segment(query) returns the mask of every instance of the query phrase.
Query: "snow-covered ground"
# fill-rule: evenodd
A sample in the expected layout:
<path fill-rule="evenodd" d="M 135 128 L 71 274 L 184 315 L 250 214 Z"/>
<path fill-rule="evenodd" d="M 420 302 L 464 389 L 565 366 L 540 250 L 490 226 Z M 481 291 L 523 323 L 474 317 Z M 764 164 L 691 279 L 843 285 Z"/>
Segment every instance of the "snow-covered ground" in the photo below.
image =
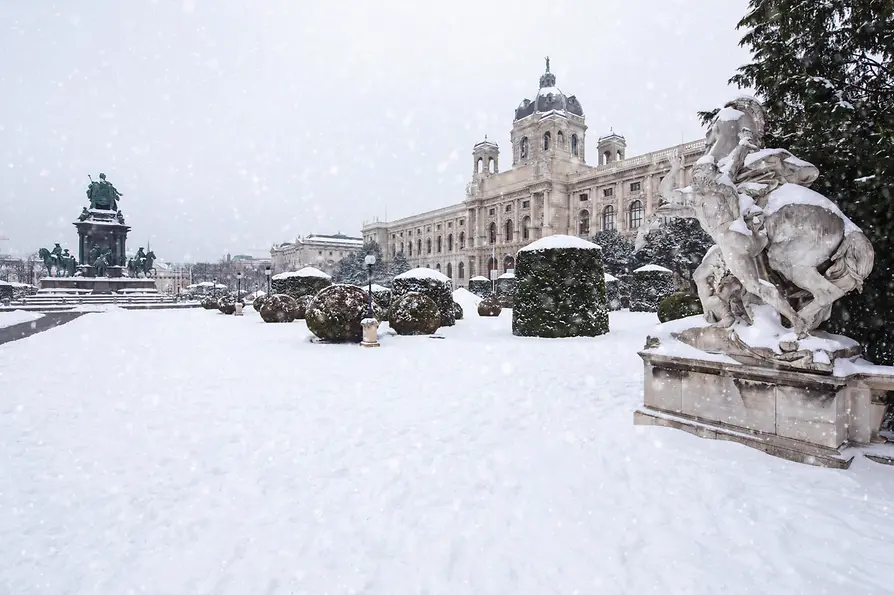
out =
<path fill-rule="evenodd" d="M 780 460 L 736 444 L 704 440 L 670 429 L 633 426 L 633 409 L 641 403 L 642 365 L 636 354 L 656 320 L 652 314 L 611 313 L 611 334 L 599 338 L 552 340 L 512 337 L 510 310 L 497 318 L 480 318 L 471 311 L 441 338 L 383 336 L 381 349 L 311 343 L 304 323 L 265 324 L 249 309 L 242 319 L 209 311 L 114 311 L 84 316 L 60 328 L 0 347 L 0 593 L 201 594 L 619 594 L 823 594 L 891 593 L 894 573 L 894 470 L 859 458 L 847 472 L 823 469 Z"/>
<path fill-rule="evenodd" d="M 0 312 L 0 328 L 3 328 L 27 322 L 31 322 L 43 317 L 42 313 L 19 310 L 8 311 Z"/>

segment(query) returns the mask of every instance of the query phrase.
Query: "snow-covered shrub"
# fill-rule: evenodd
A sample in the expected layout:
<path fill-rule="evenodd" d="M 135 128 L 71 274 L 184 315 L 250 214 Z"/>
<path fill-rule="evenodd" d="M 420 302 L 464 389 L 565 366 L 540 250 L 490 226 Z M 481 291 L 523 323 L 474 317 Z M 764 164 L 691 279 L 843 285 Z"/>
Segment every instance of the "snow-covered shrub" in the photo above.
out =
<path fill-rule="evenodd" d="M 606 272 L 604 277 L 605 281 L 606 296 L 609 309 L 613 311 L 620 310 L 622 307 L 621 284 L 619 279 L 607 273 Z"/>
<path fill-rule="evenodd" d="M 230 295 L 223 295 L 218 300 L 218 310 L 222 313 L 227 315 L 231 315 L 235 313 L 236 307 L 236 300 L 234 296 Z"/>
<path fill-rule="evenodd" d="M 374 284 L 372 285 L 373 301 L 386 310 L 390 307 L 392 299 L 392 293 L 391 289 L 380 285 Z"/>
<path fill-rule="evenodd" d="M 281 273 L 273 276 L 271 282 L 274 293 L 279 294 L 285 294 L 297 299 L 298 298 L 307 295 L 314 296 L 324 288 L 332 285 L 331 277 L 325 273 L 313 267 L 304 267 L 298 271 Z"/>
<path fill-rule="evenodd" d="M 362 338 L 362 327 L 361 322 L 366 316 L 368 305 L 368 293 L 355 285 L 337 284 L 325 288 L 315 295 L 305 311 L 305 319 L 308 329 L 320 339 L 333 342 L 360 342 Z"/>
<path fill-rule="evenodd" d="M 434 301 L 440 313 L 441 319 L 440 326 L 453 326 L 455 322 L 453 311 L 452 283 L 449 278 L 436 270 L 425 268 L 416 268 L 396 276 L 392 284 L 392 299 L 396 300 L 399 296 L 412 292 L 418 292 L 424 294 Z"/>
<path fill-rule="evenodd" d="M 10 284 L 0 280 L 0 301 L 13 299 L 13 286 Z"/>
<path fill-rule="evenodd" d="M 490 317 L 495 317 L 500 315 L 502 308 L 499 298 L 494 295 L 488 295 L 479 302 L 477 309 L 479 316 Z"/>
<path fill-rule="evenodd" d="M 497 294 L 500 299 L 501 305 L 505 308 L 513 308 L 514 302 L 514 297 L 516 292 L 517 282 L 516 275 L 512 272 L 508 272 L 499 276 L 496 282 L 496 286 Z"/>
<path fill-rule="evenodd" d="M 389 314 L 389 326 L 400 335 L 419 335 L 432 334 L 440 327 L 441 315 L 437 306 L 431 298 L 419 292 L 408 292 L 394 299 Z"/>
<path fill-rule="evenodd" d="M 595 244 L 573 236 L 555 235 L 538 240 L 519 250 L 516 261 L 517 286 L 513 314 L 513 334 L 519 336 L 558 337 L 591 336 L 600 335 L 609 332 L 608 308 L 605 290 L 604 271 L 601 258 L 601 249 Z"/>
<path fill-rule="evenodd" d="M 453 304 L 453 308 L 454 316 L 455 320 L 459 320 L 463 319 L 464 313 L 462 306 L 454 300 Z"/>
<path fill-rule="evenodd" d="M 630 277 L 630 310 L 634 312 L 656 312 L 661 300 L 673 293 L 675 288 L 672 271 L 661 266 L 649 264 L 635 269 Z"/>
<path fill-rule="evenodd" d="M 314 296 L 309 295 L 305 295 L 295 299 L 296 305 L 295 320 L 301 320 L 305 319 L 306 310 L 312 300 Z"/>
<path fill-rule="evenodd" d="M 218 299 L 211 296 L 206 296 L 201 301 L 201 305 L 204 309 L 209 310 L 218 309 Z"/>
<path fill-rule="evenodd" d="M 482 276 L 471 277 L 469 282 L 468 290 L 477 296 L 483 298 L 493 293 L 493 285 L 491 281 Z"/>
<path fill-rule="evenodd" d="M 657 312 L 659 319 L 662 323 L 703 313 L 703 311 L 700 300 L 697 296 L 681 292 L 678 292 L 666 297 L 660 302 Z"/>
<path fill-rule="evenodd" d="M 265 300 L 260 310 L 260 315 L 265 322 L 274 323 L 290 322 L 294 321 L 297 314 L 298 306 L 296 300 L 290 296 L 285 294 L 274 294 Z"/>
<path fill-rule="evenodd" d="M 253 309 L 259 313 L 266 300 L 270 297 L 273 297 L 266 294 L 260 294 L 255 297 L 251 304 Z"/>

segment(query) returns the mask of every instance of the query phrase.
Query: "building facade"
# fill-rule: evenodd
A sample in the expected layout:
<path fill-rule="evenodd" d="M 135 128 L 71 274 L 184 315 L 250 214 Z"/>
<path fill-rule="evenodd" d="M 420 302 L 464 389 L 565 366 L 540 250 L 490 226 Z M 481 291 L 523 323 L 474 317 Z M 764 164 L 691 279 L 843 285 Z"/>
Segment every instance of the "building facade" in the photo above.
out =
<path fill-rule="evenodd" d="M 556 79 L 546 66 L 535 100 L 524 99 L 516 109 L 511 132 L 512 166 L 501 172 L 499 145 L 486 139 L 472 147 L 472 175 L 462 203 L 393 221 L 375 221 L 362 226 L 364 241 L 377 241 L 389 258 L 402 251 L 412 266 L 435 268 L 451 278 L 455 287 L 466 286 L 470 277 L 514 269 L 516 251 L 530 242 L 549 235 L 562 234 L 588 237 L 597 231 L 614 229 L 632 238 L 659 205 L 658 184 L 670 169 L 669 157 L 677 150 L 685 157 L 678 184 L 688 185 L 693 164 L 704 153 L 705 140 L 690 142 L 643 155 L 627 158 L 625 137 L 612 132 L 595 140 L 596 165 L 587 165 L 588 138 L 583 108 L 575 96 L 567 96 L 556 87 Z"/>
<path fill-rule="evenodd" d="M 287 242 L 273 246 L 270 251 L 274 272 L 296 271 L 306 266 L 313 266 L 331 275 L 336 263 L 345 256 L 362 248 L 364 242 L 362 238 L 352 237 L 341 234 L 331 235 L 311 234 L 305 237 L 299 237 L 293 242 Z"/>

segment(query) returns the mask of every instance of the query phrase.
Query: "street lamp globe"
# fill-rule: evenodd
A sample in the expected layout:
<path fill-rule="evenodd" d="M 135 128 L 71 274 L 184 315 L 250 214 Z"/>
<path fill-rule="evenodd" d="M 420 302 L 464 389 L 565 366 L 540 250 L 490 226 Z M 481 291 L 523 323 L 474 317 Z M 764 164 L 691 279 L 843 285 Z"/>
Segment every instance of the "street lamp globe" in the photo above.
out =
<path fill-rule="evenodd" d="M 365 257 L 365 261 L 366 266 L 370 267 L 374 265 L 376 262 L 376 258 L 374 254 L 369 254 Z"/>

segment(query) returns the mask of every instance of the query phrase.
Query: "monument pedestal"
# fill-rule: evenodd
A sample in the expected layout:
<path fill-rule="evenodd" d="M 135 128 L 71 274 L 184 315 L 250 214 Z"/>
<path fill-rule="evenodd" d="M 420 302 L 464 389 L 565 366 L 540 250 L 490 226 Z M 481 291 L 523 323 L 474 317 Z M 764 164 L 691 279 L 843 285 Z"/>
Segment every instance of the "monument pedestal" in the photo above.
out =
<path fill-rule="evenodd" d="M 667 332 L 649 338 L 645 349 L 639 353 L 644 362 L 644 404 L 635 414 L 634 423 L 641 425 L 660 425 L 678 428 L 703 437 L 735 441 L 790 460 L 824 466 L 846 468 L 855 454 L 851 447 L 867 445 L 879 439 L 879 428 L 886 412 L 885 393 L 894 389 L 894 368 L 875 366 L 861 360 L 841 359 L 828 371 L 813 369 L 785 369 L 763 363 L 741 363 L 727 355 L 699 350 L 677 339 L 680 333 Z M 665 325 L 678 329 L 686 319 Z M 694 321 L 694 327 L 704 326 L 701 320 Z"/>
<path fill-rule="evenodd" d="M 87 210 L 87 219 L 74 222 L 79 234 L 78 260 L 81 264 L 91 268 L 94 263 L 90 261 L 91 252 L 97 247 L 102 251 L 109 250 L 110 254 L 108 276 L 114 275 L 111 269 L 115 268 L 120 271 L 126 264 L 125 250 L 127 233 L 131 228 L 123 223 L 123 218 L 120 222 L 115 211 L 99 209 Z"/>
<path fill-rule="evenodd" d="M 124 277 L 90 277 L 80 276 L 78 277 L 48 277 L 39 280 L 39 294 L 63 293 L 68 294 L 108 294 L 115 293 L 119 294 L 136 293 L 158 293 L 154 278 L 143 278 L 135 279 Z"/>

